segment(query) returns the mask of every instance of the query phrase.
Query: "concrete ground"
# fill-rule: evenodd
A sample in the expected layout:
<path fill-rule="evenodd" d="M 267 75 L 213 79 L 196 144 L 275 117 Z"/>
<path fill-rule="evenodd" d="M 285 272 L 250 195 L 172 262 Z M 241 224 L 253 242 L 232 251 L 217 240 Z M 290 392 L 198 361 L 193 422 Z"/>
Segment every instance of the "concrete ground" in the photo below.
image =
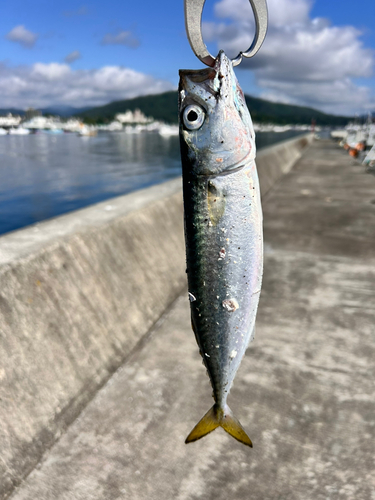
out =
<path fill-rule="evenodd" d="M 229 398 L 229 404 L 253 439 L 254 449 L 241 445 L 220 429 L 196 443 L 185 445 L 183 440 L 212 403 L 211 391 L 191 329 L 187 296 L 180 297 L 156 326 L 144 343 L 114 375 L 13 495 L 11 500 L 151 500 L 193 500 L 203 498 L 210 500 L 315 500 L 338 499 L 375 500 L 375 204 L 375 177 L 364 173 L 364 169 L 330 141 L 317 141 L 308 150 L 293 170 L 276 185 L 264 200 L 265 237 L 266 247 L 264 283 L 258 316 L 256 338 L 244 357 Z"/>

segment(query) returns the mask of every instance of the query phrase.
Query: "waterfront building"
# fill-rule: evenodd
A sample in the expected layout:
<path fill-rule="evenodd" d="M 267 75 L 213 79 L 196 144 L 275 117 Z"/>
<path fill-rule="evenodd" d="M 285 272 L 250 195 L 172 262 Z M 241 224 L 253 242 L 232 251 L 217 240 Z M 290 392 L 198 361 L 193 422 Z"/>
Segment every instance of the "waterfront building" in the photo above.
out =
<path fill-rule="evenodd" d="M 0 127 L 8 127 L 6 128 L 12 127 L 16 127 L 20 124 L 21 120 L 21 117 L 17 115 L 13 115 L 10 113 L 6 116 L 0 116 Z"/>
<path fill-rule="evenodd" d="M 33 108 L 28 108 L 25 112 L 25 117 L 27 121 L 33 119 L 31 118 L 42 116 L 42 114 L 40 110 L 37 110 Z"/>
<path fill-rule="evenodd" d="M 153 118 L 146 117 L 143 112 L 138 109 L 134 110 L 135 111 L 128 110 L 124 113 L 119 113 L 115 115 L 115 120 L 123 124 L 136 124 L 149 123 L 154 120 L 153 119 Z"/>

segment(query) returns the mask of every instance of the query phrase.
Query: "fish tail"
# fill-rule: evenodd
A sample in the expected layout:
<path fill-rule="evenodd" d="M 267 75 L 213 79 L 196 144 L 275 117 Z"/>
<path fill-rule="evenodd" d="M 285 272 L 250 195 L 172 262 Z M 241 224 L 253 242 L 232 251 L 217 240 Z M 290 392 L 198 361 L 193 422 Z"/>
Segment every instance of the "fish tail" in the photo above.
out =
<path fill-rule="evenodd" d="M 250 447 L 253 447 L 252 442 L 243 428 L 241 424 L 233 414 L 230 408 L 226 405 L 226 411 L 222 420 L 221 424 L 220 424 L 223 429 L 233 437 L 240 442 Z"/>
<path fill-rule="evenodd" d="M 203 437 L 211 432 L 216 429 L 220 425 L 219 420 L 217 415 L 216 406 L 218 405 L 214 404 L 210 409 L 197 424 L 190 433 L 186 439 L 185 443 L 193 442 Z"/>
<path fill-rule="evenodd" d="M 211 409 L 207 412 L 190 433 L 186 439 L 185 443 L 193 442 L 205 436 L 220 426 L 233 437 L 240 442 L 248 446 L 252 447 L 252 443 L 242 426 L 233 414 L 230 408 L 226 404 L 224 409 L 219 407 L 219 405 L 214 404 Z"/>

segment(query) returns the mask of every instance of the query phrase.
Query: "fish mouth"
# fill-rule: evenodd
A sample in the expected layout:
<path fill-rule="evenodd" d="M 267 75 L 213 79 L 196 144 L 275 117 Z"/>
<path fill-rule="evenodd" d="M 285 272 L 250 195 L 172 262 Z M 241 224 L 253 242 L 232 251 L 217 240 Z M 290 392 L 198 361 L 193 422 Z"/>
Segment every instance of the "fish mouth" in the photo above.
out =
<path fill-rule="evenodd" d="M 223 50 L 220 50 L 215 60 L 214 69 L 219 75 L 219 78 L 225 78 L 229 76 L 229 75 L 233 70 L 233 65 L 230 59 L 228 58 Z"/>
<path fill-rule="evenodd" d="M 217 56 L 213 67 L 208 67 L 201 69 L 183 69 L 179 70 L 179 76 L 182 78 L 187 77 L 192 80 L 196 83 L 202 83 L 208 80 L 213 81 L 217 76 L 220 80 L 223 78 L 227 78 L 232 71 L 232 64 L 230 60 L 226 55 L 222 49 Z"/>
<path fill-rule="evenodd" d="M 234 74 L 231 60 L 227 57 L 223 50 L 220 50 L 213 67 L 209 67 L 197 70 L 179 70 L 180 82 L 179 91 L 187 90 L 185 91 L 189 92 L 189 90 L 194 89 L 197 84 L 203 87 L 206 92 L 216 98 L 216 99 L 224 95 L 226 100 L 230 97 L 233 101 L 233 92 L 235 76 Z M 195 98 L 198 96 L 193 92 Z"/>

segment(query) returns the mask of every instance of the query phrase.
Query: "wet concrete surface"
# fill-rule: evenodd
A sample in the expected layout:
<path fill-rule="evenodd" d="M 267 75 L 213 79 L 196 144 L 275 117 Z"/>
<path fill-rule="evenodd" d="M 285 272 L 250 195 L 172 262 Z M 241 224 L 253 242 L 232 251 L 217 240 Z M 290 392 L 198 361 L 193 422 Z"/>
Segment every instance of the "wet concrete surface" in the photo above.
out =
<path fill-rule="evenodd" d="M 179 298 L 154 329 L 148 341 L 114 375 L 13 495 L 12 500 L 76 500 L 155 499 L 308 500 L 375 499 L 375 390 L 375 204 L 375 180 L 331 141 L 314 142 L 294 168 L 264 199 L 265 239 L 266 245 L 264 281 L 255 339 L 244 357 L 228 401 L 233 411 L 247 430 L 254 444 L 253 450 L 243 446 L 219 429 L 196 443 L 185 445 L 184 438 L 212 403 L 210 385 L 201 362 L 190 325 L 187 295 Z"/>

